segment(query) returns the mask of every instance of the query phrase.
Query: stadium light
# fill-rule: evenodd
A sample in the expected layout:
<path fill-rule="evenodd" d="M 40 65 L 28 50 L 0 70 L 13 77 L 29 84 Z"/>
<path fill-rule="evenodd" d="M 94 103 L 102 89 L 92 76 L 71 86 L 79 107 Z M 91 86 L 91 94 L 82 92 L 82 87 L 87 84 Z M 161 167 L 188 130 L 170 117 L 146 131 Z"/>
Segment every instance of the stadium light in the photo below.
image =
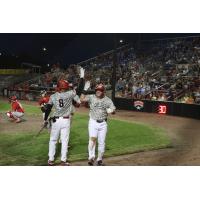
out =
<path fill-rule="evenodd" d="M 47 64 L 48 68 L 50 65 L 51 64 Z"/>
<path fill-rule="evenodd" d="M 43 51 L 47 51 L 47 50 L 44 46 Z"/>
<path fill-rule="evenodd" d="M 123 43 L 123 40 L 122 39 L 118 42 Z"/>

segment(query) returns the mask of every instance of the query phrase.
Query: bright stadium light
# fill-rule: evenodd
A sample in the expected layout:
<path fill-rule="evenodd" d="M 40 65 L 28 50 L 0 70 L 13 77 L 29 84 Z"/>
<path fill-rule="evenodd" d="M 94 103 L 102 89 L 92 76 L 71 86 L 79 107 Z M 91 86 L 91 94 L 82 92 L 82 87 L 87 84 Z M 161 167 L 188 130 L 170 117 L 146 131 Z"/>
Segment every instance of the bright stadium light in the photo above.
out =
<path fill-rule="evenodd" d="M 122 39 L 118 42 L 123 43 L 123 40 Z"/>
<path fill-rule="evenodd" d="M 50 65 L 51 64 L 47 64 L 48 68 Z"/>
<path fill-rule="evenodd" d="M 44 46 L 43 51 L 47 51 L 47 50 Z"/>

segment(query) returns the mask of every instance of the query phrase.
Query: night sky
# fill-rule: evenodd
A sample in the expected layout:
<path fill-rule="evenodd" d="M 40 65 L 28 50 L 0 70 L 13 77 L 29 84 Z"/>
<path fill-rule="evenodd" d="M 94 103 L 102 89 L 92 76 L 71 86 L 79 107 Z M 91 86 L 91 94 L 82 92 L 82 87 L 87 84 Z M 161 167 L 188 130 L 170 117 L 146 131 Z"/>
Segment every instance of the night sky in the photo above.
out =
<path fill-rule="evenodd" d="M 70 33 L 62 34 L 63 33 L 53 34 L 48 33 L 43 34 L 39 33 L 29 34 L 20 34 L 11 33 L 9 34 L 0 34 L 0 63 L 2 66 L 2 57 L 7 56 L 9 61 L 11 55 L 18 60 L 18 63 L 23 62 L 31 62 L 36 64 L 45 65 L 48 63 L 53 64 L 51 63 L 60 62 L 64 66 L 82 61 L 92 57 L 109 50 L 113 49 L 114 45 L 114 35 L 118 41 L 123 38 L 124 44 L 131 43 L 134 45 L 140 37 L 140 40 L 149 40 L 163 38 L 169 38 L 187 36 L 196 35 L 200 35 L 200 34 L 191 34 L 193 33 L 185 34 L 178 34 L 180 33 L 172 34 L 155 34 L 151 33 L 147 34 L 89 34 L 68 34 Z M 43 48 L 47 48 L 45 52 Z"/>

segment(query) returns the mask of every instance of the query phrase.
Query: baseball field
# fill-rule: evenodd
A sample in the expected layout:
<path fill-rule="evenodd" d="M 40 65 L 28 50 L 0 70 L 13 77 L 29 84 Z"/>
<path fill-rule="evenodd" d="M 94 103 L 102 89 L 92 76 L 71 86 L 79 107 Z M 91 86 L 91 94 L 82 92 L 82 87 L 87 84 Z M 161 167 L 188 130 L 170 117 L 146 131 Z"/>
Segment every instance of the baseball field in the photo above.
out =
<path fill-rule="evenodd" d="M 38 137 L 34 137 L 40 129 L 42 124 L 42 118 L 40 109 L 33 103 L 21 102 L 26 112 L 22 122 L 17 124 L 8 120 L 6 117 L 5 112 L 10 109 L 10 105 L 4 101 L 0 101 L 0 110 L 1 114 L 0 119 L 0 165 L 18 165 L 22 166 L 27 165 L 35 165 L 33 166 L 47 165 L 47 160 L 49 136 L 49 132 L 46 128 Z M 136 122 L 129 122 L 124 120 L 114 119 L 108 119 L 108 133 L 106 141 L 106 148 L 105 157 L 108 157 L 126 154 L 165 148 L 171 146 L 171 141 L 163 129 L 153 127 L 153 126 L 143 124 Z M 87 129 L 88 117 L 88 113 L 84 112 L 79 112 L 77 108 L 77 112 L 74 115 L 70 134 L 69 161 L 72 162 L 87 159 L 88 134 Z M 56 162 L 59 163 L 60 149 L 60 145 L 58 142 L 57 149 Z"/>

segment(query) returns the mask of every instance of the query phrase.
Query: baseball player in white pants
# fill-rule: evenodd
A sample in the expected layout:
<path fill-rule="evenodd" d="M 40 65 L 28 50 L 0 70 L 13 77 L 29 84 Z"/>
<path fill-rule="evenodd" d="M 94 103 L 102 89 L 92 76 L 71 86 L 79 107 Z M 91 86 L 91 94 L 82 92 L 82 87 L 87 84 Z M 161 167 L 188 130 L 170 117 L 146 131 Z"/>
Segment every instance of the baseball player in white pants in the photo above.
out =
<path fill-rule="evenodd" d="M 47 109 L 45 113 L 45 123 L 47 123 L 47 119 L 49 114 L 50 114 L 52 106 L 54 106 L 55 110 L 54 117 L 52 117 L 52 126 L 50 136 L 49 146 L 49 150 L 48 157 L 49 155 L 48 165 L 53 167 L 54 163 L 55 156 L 56 150 L 56 145 L 60 135 L 61 143 L 61 165 L 63 166 L 67 166 L 70 164 L 67 160 L 68 144 L 69 140 L 70 128 L 70 123 L 72 106 L 72 102 L 73 100 L 78 104 L 76 105 L 80 105 L 80 100 L 77 96 L 75 91 L 72 90 L 68 91 L 69 87 L 69 83 L 68 82 L 64 80 L 60 80 L 58 83 L 58 87 L 59 91 L 52 95 L 50 97 L 49 101 L 47 105 Z"/>
<path fill-rule="evenodd" d="M 59 117 L 55 119 L 57 121 L 52 123 L 51 133 L 49 145 L 49 164 L 52 165 L 50 164 L 54 161 L 54 157 L 56 152 L 56 148 L 57 140 L 58 140 L 60 136 L 60 139 L 62 144 L 61 151 L 61 165 L 68 165 L 67 160 L 67 155 L 69 138 L 70 130 L 70 118 L 68 117 Z"/>
<path fill-rule="evenodd" d="M 88 161 L 88 165 L 93 166 L 95 161 L 95 153 L 96 143 L 98 140 L 98 150 L 97 165 L 99 166 L 103 165 L 103 157 L 105 149 L 105 142 L 107 131 L 107 119 L 108 113 L 114 114 L 116 109 L 111 99 L 106 96 L 105 95 L 105 88 L 103 84 L 100 84 L 96 86 L 95 91 L 95 95 L 86 95 L 82 94 L 81 97 L 81 102 L 86 102 L 89 104 L 90 110 L 89 116 L 90 116 L 88 127 L 89 135 L 88 153 L 89 153 Z"/>

